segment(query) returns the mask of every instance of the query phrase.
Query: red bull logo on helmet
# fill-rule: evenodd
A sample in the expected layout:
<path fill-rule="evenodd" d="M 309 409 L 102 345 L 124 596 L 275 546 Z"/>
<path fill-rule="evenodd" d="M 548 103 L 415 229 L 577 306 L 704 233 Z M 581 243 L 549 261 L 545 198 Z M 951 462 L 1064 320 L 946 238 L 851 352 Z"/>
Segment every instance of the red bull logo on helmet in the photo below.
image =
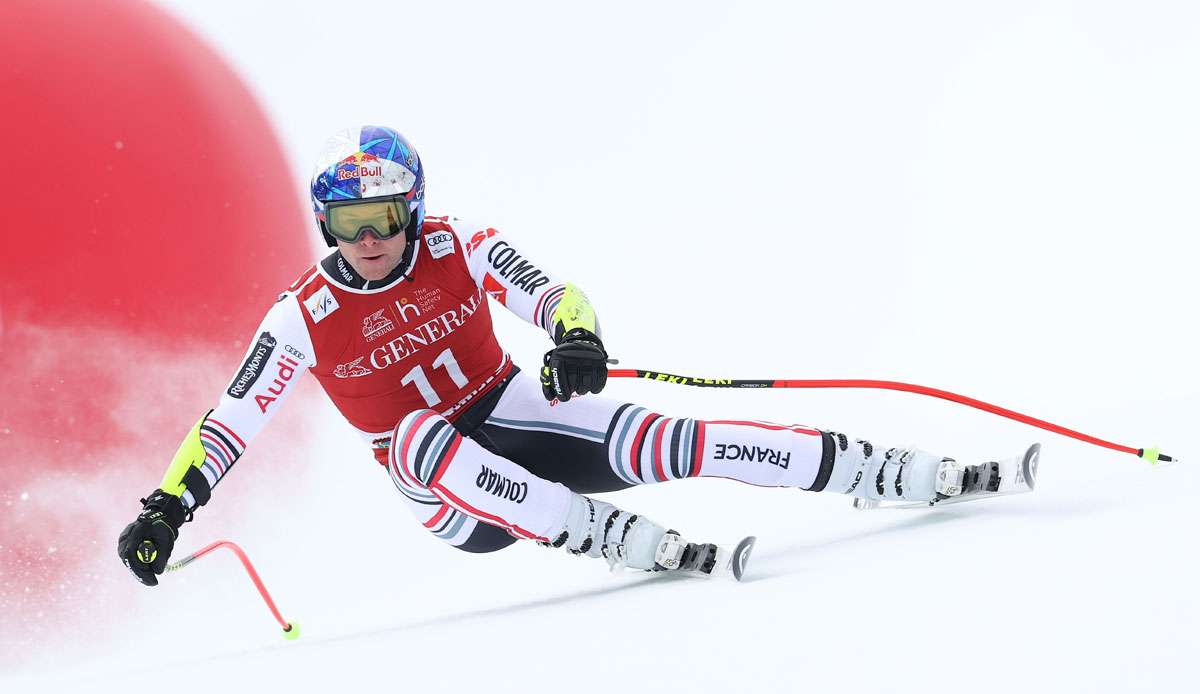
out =
<path fill-rule="evenodd" d="M 336 175 L 338 181 L 382 175 L 382 166 L 378 156 L 360 151 L 344 159 L 338 164 Z"/>
<path fill-rule="evenodd" d="M 347 169 L 339 168 L 337 171 L 337 179 L 341 181 L 345 180 L 382 175 L 382 166 L 378 165 L 372 166 L 366 166 L 360 165 Z"/>

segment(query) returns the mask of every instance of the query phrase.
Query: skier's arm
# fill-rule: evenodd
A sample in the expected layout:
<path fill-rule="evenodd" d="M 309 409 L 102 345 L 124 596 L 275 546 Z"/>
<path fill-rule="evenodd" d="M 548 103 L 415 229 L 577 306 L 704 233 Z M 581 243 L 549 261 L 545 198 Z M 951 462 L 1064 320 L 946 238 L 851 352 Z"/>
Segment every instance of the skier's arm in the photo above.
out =
<path fill-rule="evenodd" d="M 556 345 L 546 354 L 540 376 L 545 399 L 566 401 L 576 394 L 599 393 L 607 382 L 607 355 L 600 337 L 600 327 L 595 311 L 585 293 L 574 284 L 560 282 L 542 266 L 530 261 L 524 251 L 519 249 L 495 229 L 470 225 L 459 220 L 450 220 L 465 251 L 468 269 L 476 284 L 518 316 L 546 330 Z"/>
<path fill-rule="evenodd" d="M 160 489 L 179 498 L 189 511 L 205 504 L 212 490 L 242 455 L 247 445 L 261 430 L 295 388 L 300 374 L 313 365 L 311 340 L 298 303 L 293 295 L 285 294 L 270 310 L 258 328 L 239 368 L 220 397 L 217 407 L 201 417 L 185 438 L 163 478 Z"/>
<path fill-rule="evenodd" d="M 202 416 L 185 437 L 163 477 L 159 487 L 145 500 L 142 512 L 122 533 L 118 542 L 118 554 L 138 579 L 148 585 L 155 585 L 166 564 L 180 527 L 196 509 L 209 501 L 213 489 L 245 451 L 246 446 L 274 414 L 293 390 L 300 374 L 314 364 L 311 340 L 297 300 L 292 294 L 284 294 L 261 323 L 241 364 L 215 408 Z"/>
<path fill-rule="evenodd" d="M 510 239 L 493 228 L 476 225 L 457 219 L 449 219 L 465 251 L 468 269 L 476 284 L 512 312 L 524 320 L 544 329 L 558 345 L 572 329 L 584 330 L 599 338 L 600 328 L 595 311 L 586 295 L 578 286 L 560 280 L 542 265 L 531 261 L 525 249 L 514 245 Z"/>

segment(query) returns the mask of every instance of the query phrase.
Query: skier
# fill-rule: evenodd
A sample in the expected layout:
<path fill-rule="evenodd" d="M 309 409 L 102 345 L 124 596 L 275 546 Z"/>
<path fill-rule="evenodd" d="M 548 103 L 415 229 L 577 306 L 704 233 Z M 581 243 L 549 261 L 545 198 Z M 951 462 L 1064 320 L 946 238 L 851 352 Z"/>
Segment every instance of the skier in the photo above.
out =
<path fill-rule="evenodd" d="M 739 576 L 749 544 L 730 554 L 714 545 L 688 542 L 680 533 L 587 495 L 696 476 L 722 477 L 757 485 L 849 494 L 869 505 L 881 501 L 932 502 L 997 490 L 996 462 L 969 466 L 915 449 L 886 449 L 833 432 L 805 426 L 734 420 L 708 421 L 663 416 L 642 406 L 582 395 L 600 393 L 607 382 L 607 357 L 597 316 L 584 291 L 556 276 L 495 228 L 426 214 L 424 168 L 415 150 L 398 132 L 386 127 L 364 126 L 331 138 L 310 183 L 316 221 L 328 245 L 337 249 L 303 274 L 279 296 L 257 330 L 244 359 L 216 407 L 201 417 L 185 438 L 161 482 L 119 537 L 118 554 L 139 582 L 156 586 L 184 522 L 209 501 L 213 490 L 295 388 L 301 372 L 310 370 L 346 420 L 361 434 L 420 523 L 444 541 L 468 552 L 492 552 L 525 538 L 634 569 L 710 573 L 727 566 Z M 548 333 L 553 342 L 538 379 L 521 373 L 496 341 L 491 322 L 488 297 Z"/>

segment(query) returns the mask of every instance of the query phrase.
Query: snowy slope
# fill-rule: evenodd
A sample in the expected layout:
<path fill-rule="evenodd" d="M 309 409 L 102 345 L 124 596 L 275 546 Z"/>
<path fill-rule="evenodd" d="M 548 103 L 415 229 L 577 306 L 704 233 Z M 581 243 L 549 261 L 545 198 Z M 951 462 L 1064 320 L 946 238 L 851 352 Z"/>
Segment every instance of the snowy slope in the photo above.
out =
<path fill-rule="evenodd" d="M 1200 14 L 1192 4 L 1150 3 L 1128 11 L 1025 1 L 972 10 L 955 3 L 848 3 L 783 12 L 770 5 L 611 6 L 589 12 L 558 7 L 380 7 L 335 12 L 304 2 L 287 14 L 248 2 L 166 3 L 221 48 L 263 98 L 291 154 L 299 198 L 313 153 L 332 130 L 362 121 L 389 124 L 408 134 L 428 165 L 430 209 L 485 220 L 538 249 L 537 260 L 588 289 L 602 316 L 608 350 L 626 366 L 706 376 L 891 378 L 955 390 L 1134 446 L 1160 445 L 1186 463 L 1163 468 L 943 402 L 898 393 L 839 391 L 712 392 L 651 383 L 612 382 L 605 394 L 682 416 L 755 418 L 830 427 L 886 445 L 915 444 L 965 460 L 1013 454 L 1035 439 L 1045 445 L 1037 493 L 928 512 L 853 512 L 844 496 L 752 488 L 721 480 L 692 480 L 610 495 L 620 504 L 707 541 L 760 537 L 747 583 L 607 574 L 602 564 L 524 544 L 490 556 L 467 555 L 440 544 L 410 518 L 386 477 L 311 384 L 288 405 L 302 411 L 284 424 L 313 434 L 308 450 L 252 450 L 182 537 L 178 555 L 225 536 L 248 550 L 287 616 L 303 624 L 302 639 L 286 643 L 231 556 L 206 557 L 150 592 L 130 580 L 109 547 L 96 547 L 93 607 L 31 642 L 27 656 L 0 672 L 0 691 L 126 691 L 168 681 L 172 689 L 522 691 L 572 690 L 797 691 L 1191 691 L 1200 620 L 1194 535 L 1200 482 L 1192 433 L 1200 405 L 1194 310 L 1200 102 L 1189 84 L 1200 61 Z M 539 364 L 545 336 L 494 309 L 501 340 L 524 369 Z M 347 70 L 346 51 L 378 56 L 382 66 Z M 370 29 L 414 27 L 383 38 Z"/>

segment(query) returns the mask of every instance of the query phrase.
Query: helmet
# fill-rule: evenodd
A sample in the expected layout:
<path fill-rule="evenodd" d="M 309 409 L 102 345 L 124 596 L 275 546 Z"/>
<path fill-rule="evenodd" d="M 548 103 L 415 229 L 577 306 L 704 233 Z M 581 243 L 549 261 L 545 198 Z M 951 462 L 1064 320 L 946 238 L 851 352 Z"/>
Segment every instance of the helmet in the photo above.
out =
<path fill-rule="evenodd" d="M 391 128 L 368 125 L 341 131 L 328 140 L 311 179 L 311 195 L 315 217 L 328 246 L 336 246 L 335 238 L 326 229 L 326 205 L 331 202 L 401 195 L 408 203 L 410 216 L 405 231 L 410 250 L 417 239 L 425 216 L 423 168 L 416 151 L 401 134 Z"/>

